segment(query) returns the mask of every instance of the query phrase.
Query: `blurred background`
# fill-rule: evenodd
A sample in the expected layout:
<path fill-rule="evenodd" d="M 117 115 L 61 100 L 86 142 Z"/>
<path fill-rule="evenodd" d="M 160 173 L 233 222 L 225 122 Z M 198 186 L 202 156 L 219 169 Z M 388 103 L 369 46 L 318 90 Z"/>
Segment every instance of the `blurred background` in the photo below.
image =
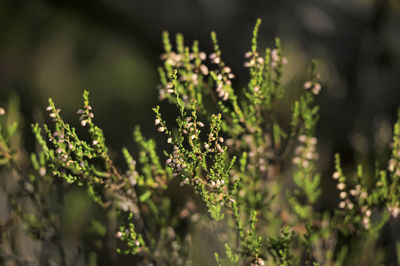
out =
<path fill-rule="evenodd" d="M 158 104 L 158 79 L 157 68 L 161 63 L 160 56 L 163 52 L 161 34 L 163 30 L 169 31 L 172 36 L 179 31 L 190 44 L 196 39 L 200 41 L 200 48 L 207 53 L 211 52 L 210 30 L 218 33 L 223 58 L 237 76 L 237 88 L 244 86 L 248 77 L 247 70 L 243 67 L 244 53 L 250 49 L 251 32 L 257 18 L 261 18 L 263 22 L 260 29 L 259 42 L 261 49 L 272 46 L 277 35 L 282 40 L 283 52 L 289 60 L 284 79 L 294 79 L 297 72 L 304 74 L 312 59 L 318 59 L 323 89 L 318 101 L 321 107 L 321 117 L 317 133 L 320 143 L 321 169 L 328 179 L 333 167 L 333 153 L 340 152 L 345 163 L 364 162 L 374 165 L 374 161 L 389 157 L 388 148 L 400 100 L 400 2 L 396 0 L 305 0 L 301 1 L 279 0 L 262 1 L 230 0 L 171 0 L 167 1 L 155 0 L 140 1 L 114 0 L 2 0 L 0 4 L 0 107 L 13 93 L 19 97 L 24 118 L 23 126 L 28 133 L 32 121 L 43 121 L 48 98 L 52 97 L 67 121 L 74 125 L 78 123 L 75 113 L 81 104 L 81 96 L 84 89 L 90 90 L 97 124 L 104 129 L 107 140 L 119 163 L 121 147 L 126 146 L 133 150 L 132 132 L 134 125 L 140 125 L 146 136 L 159 138 L 153 123 L 154 116 L 151 108 Z M 24 139 L 28 148 L 33 150 L 34 144 L 32 136 L 27 133 Z M 75 215 L 89 211 L 92 206 L 87 202 Z"/>
<path fill-rule="evenodd" d="M 131 141 L 132 129 L 135 124 L 141 125 L 146 133 L 154 135 L 155 131 L 152 125 L 153 115 L 150 109 L 157 104 L 158 93 L 156 88 L 158 81 L 157 66 L 161 65 L 160 56 L 162 52 L 161 33 L 166 29 L 173 35 L 178 32 L 183 33 L 189 44 L 195 39 L 200 40 L 200 47 L 207 53 L 211 53 L 210 31 L 215 30 L 218 35 L 224 59 L 237 75 L 238 88 L 247 81 L 247 71 L 243 66 L 243 55 L 250 47 L 251 31 L 257 18 L 263 19 L 259 40 L 261 49 L 272 46 L 276 35 L 282 39 L 284 52 L 290 62 L 285 76 L 290 76 L 308 66 L 311 59 L 318 59 L 324 90 L 319 100 L 322 108 L 319 134 L 335 147 L 335 151 L 353 146 L 360 152 L 367 153 L 382 141 L 387 141 L 384 131 L 393 124 L 400 97 L 399 83 L 400 65 L 400 4 L 397 0 L 305 1 L 215 1 L 205 0 L 189 1 L 185 0 L 157 1 L 89 0 L 85 1 L 63 0 L 13 0 L 0 2 L 0 95 L 3 99 L 12 92 L 20 97 L 27 124 L 33 120 L 38 120 L 46 106 L 48 97 L 53 98 L 67 119 L 73 123 L 77 122 L 74 113 L 79 107 L 83 89 L 90 91 L 98 122 L 104 129 L 110 145 L 117 150 Z"/>

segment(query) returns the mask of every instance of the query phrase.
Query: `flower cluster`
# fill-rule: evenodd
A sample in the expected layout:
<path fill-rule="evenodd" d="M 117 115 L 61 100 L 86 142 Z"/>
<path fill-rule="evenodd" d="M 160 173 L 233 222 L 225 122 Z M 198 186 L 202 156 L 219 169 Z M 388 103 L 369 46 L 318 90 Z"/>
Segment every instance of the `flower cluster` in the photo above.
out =
<path fill-rule="evenodd" d="M 313 94 L 318 95 L 320 93 L 321 89 L 321 84 L 317 82 L 308 81 L 304 83 L 303 87 L 307 90 L 311 90 Z"/>
<path fill-rule="evenodd" d="M 349 210 L 353 209 L 354 205 L 348 198 L 348 194 L 346 191 L 346 179 L 341 170 L 337 170 L 337 171 L 333 173 L 332 178 L 338 181 L 338 183 L 336 186 L 339 191 L 339 196 L 341 200 L 338 205 L 339 208 L 343 209 L 347 207 Z"/>
<path fill-rule="evenodd" d="M 343 212 L 343 214 L 348 216 L 350 221 L 357 223 L 358 218 L 356 212 L 358 211 L 360 212 L 361 222 L 365 230 L 370 229 L 371 225 L 370 218 L 372 213 L 371 210 L 372 207 L 370 203 L 368 203 L 368 198 L 371 198 L 366 188 L 362 184 L 361 180 L 362 174 L 362 169 L 360 165 L 359 170 L 357 177 L 359 182 L 354 188 L 350 188 L 347 179 L 344 175 L 340 163 L 340 156 L 337 154 L 335 157 L 335 166 L 336 170 L 331 177 L 338 182 L 337 186 L 336 186 L 339 191 L 340 203 L 339 201 L 338 207 L 343 210 L 348 210 L 348 212 Z M 350 212 L 351 214 L 347 213 Z"/>
<path fill-rule="evenodd" d="M 299 146 L 297 146 L 294 152 L 295 156 L 291 161 L 296 165 L 296 169 L 293 175 L 293 180 L 297 186 L 297 188 L 293 194 L 288 193 L 289 199 L 289 203 L 294 210 L 298 218 L 307 220 L 312 218 L 312 206 L 316 201 L 321 193 L 321 189 L 319 188 L 320 180 L 320 176 L 316 170 L 316 166 L 315 163 L 318 158 L 318 154 L 316 151 L 317 140 L 315 137 L 307 135 L 298 135 Z M 305 203 L 301 202 L 306 199 Z"/>
<path fill-rule="evenodd" d="M 230 80 L 234 78 L 234 74 L 231 73 L 231 68 L 224 66 L 221 71 L 215 71 L 213 76 L 215 81 L 217 85 L 216 90 L 218 97 L 222 99 L 223 101 L 227 101 L 229 98 L 231 90 L 232 82 Z"/>
<path fill-rule="evenodd" d="M 118 248 L 117 251 L 119 253 L 128 254 L 132 254 L 132 255 L 145 251 L 147 248 L 144 243 L 144 240 L 142 236 L 137 234 L 135 230 L 135 227 L 133 221 L 133 214 L 131 213 L 128 218 L 130 221 L 127 226 L 125 225 L 121 225 L 118 232 L 115 235 L 116 238 L 127 243 L 128 247 L 129 248 L 124 251 Z"/>
<path fill-rule="evenodd" d="M 54 153 L 49 154 L 48 158 L 49 162 L 54 159 L 52 154 L 55 154 L 61 166 L 69 171 L 61 171 L 53 164 L 49 164 L 54 174 L 65 179 L 71 183 L 77 182 L 81 184 L 86 184 L 88 189 L 92 189 L 91 182 L 102 183 L 107 180 L 103 177 L 99 176 L 98 172 L 94 169 L 89 167 L 89 160 L 97 158 L 104 160 L 105 169 L 111 169 L 111 160 L 108 155 L 102 130 L 95 126 L 92 120 L 94 116 L 89 105 L 88 92 L 84 92 L 84 109 L 80 109 L 77 113 L 81 115 L 80 120 L 82 126 L 88 126 L 88 130 L 91 137 L 90 144 L 86 141 L 78 137 L 74 128 L 64 122 L 60 115 L 60 109 L 56 108 L 53 101 L 49 99 L 49 106 L 45 109 L 49 112 L 49 116 L 55 124 L 53 132 L 47 125 L 43 126 L 48 137 L 48 141 L 54 145 Z M 38 125 L 34 125 L 34 130 L 38 136 L 40 132 Z M 47 144 L 41 143 L 44 151 L 48 150 Z M 99 200 L 95 193 L 92 195 Z"/>
<path fill-rule="evenodd" d="M 400 109 L 398 115 L 398 120 L 394 127 L 392 147 L 392 154 L 390 159 L 388 163 L 388 168 L 391 178 L 391 182 L 390 187 L 386 188 L 384 191 L 387 195 L 388 202 L 387 209 L 391 215 L 395 218 L 399 215 L 400 211 L 399 203 L 400 201 L 400 191 L 399 187 L 400 183 Z M 382 182 L 385 184 L 387 182 Z"/>
<path fill-rule="evenodd" d="M 89 121 L 90 123 L 92 118 L 93 119 L 94 118 L 94 114 L 91 112 L 92 108 L 90 105 L 86 105 L 82 108 L 84 109 L 79 109 L 76 113 L 81 115 L 79 119 L 81 122 L 81 124 L 84 128 Z"/>
<path fill-rule="evenodd" d="M 166 161 L 167 165 L 171 167 L 173 169 L 174 173 L 175 176 L 179 174 L 182 170 L 186 168 L 186 166 L 184 158 L 180 155 L 179 148 L 176 146 L 173 147 L 173 152 Z M 187 183 L 188 183 L 188 179 L 185 179 L 184 182 Z"/>
<path fill-rule="evenodd" d="M 311 91 L 314 95 L 318 95 L 320 93 L 321 89 L 322 88 L 320 83 L 319 82 L 319 73 L 318 75 L 315 71 L 315 65 L 313 64 L 311 73 L 312 73 L 309 81 L 306 81 L 303 86 L 305 90 Z"/>
<path fill-rule="evenodd" d="M 390 214 L 395 218 L 397 218 L 398 214 L 399 216 L 400 210 L 399 204 L 397 201 L 394 205 L 390 206 L 387 207 L 389 208 L 387 208 Z"/>
<path fill-rule="evenodd" d="M 248 68 L 253 67 L 259 67 L 263 65 L 264 63 L 264 58 L 258 55 L 260 54 L 257 52 L 256 52 L 249 51 L 245 53 L 244 57 L 248 60 L 250 60 L 244 63 L 244 67 Z"/>
<path fill-rule="evenodd" d="M 190 105 L 193 100 L 197 101 L 201 105 L 202 103 L 201 92 L 204 88 L 205 78 L 209 73 L 209 70 L 205 62 L 207 58 L 207 54 L 199 50 L 199 46 L 197 41 L 194 41 L 192 48 L 186 47 L 185 48 L 183 34 L 176 34 L 176 52 L 172 50 L 172 46 L 170 42 L 168 33 L 164 31 L 163 38 L 165 53 L 160 57 L 164 62 L 164 68 L 159 68 L 159 72 L 161 83 L 158 87 L 159 89 L 159 99 L 162 100 L 167 99 L 174 104 L 177 100 L 176 96 L 180 95 L 182 100 L 185 102 L 185 107 L 190 109 Z M 174 83 L 171 81 L 171 77 L 176 75 Z"/>
<path fill-rule="evenodd" d="M 264 64 L 265 60 L 262 56 L 260 56 L 258 52 L 254 51 L 249 51 L 247 52 L 246 52 L 244 57 L 248 60 L 244 64 L 245 67 L 249 68 L 256 67 L 260 67 Z M 286 65 L 288 62 L 287 58 L 282 56 L 280 51 L 281 50 L 276 48 L 271 50 L 269 55 L 270 61 L 269 63 L 272 68 L 275 68 L 280 65 Z"/>
<path fill-rule="evenodd" d="M 317 138 L 313 137 L 309 137 L 305 135 L 301 135 L 297 138 L 301 144 L 301 145 L 296 148 L 295 153 L 296 157 L 293 158 L 293 163 L 299 166 L 301 166 L 305 168 L 309 166 L 311 160 L 315 160 L 318 159 L 318 155 L 316 151 Z"/>
<path fill-rule="evenodd" d="M 232 72 L 230 67 L 226 66 L 225 62 L 221 58 L 221 51 L 220 51 L 217 39 L 215 32 L 211 32 L 211 38 L 213 42 L 214 46 L 214 52 L 209 56 L 212 64 L 217 64 L 218 68 L 210 72 L 210 73 L 214 80 L 216 84 L 216 88 L 217 96 L 224 101 L 228 100 L 232 93 L 232 81 L 230 81 L 236 77 Z"/>

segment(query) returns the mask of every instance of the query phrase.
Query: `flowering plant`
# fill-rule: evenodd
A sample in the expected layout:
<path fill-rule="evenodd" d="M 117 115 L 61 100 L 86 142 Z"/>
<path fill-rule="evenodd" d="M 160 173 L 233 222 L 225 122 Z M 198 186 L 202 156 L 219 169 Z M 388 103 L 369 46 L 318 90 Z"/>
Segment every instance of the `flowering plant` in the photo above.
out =
<path fill-rule="evenodd" d="M 40 239 L 57 235 L 60 226 L 46 199 L 46 195 L 62 180 L 71 185 L 84 188 L 92 200 L 115 215 L 114 220 L 118 221 L 118 228 L 112 233 L 118 241 L 117 253 L 132 256 L 137 265 L 188 265 L 196 263 L 196 231 L 214 236 L 213 255 L 217 265 L 330 265 L 353 264 L 369 258 L 363 253 L 352 252 L 360 248 L 372 250 L 378 246 L 379 233 L 391 217 L 396 218 L 399 212 L 400 148 L 400 120 L 396 123 L 393 138 L 393 150 L 388 169 L 378 169 L 374 176 L 366 176 L 360 164 L 355 174 L 345 173 L 341 167 L 340 156 L 336 155 L 334 164 L 336 169 L 332 176 L 336 180 L 340 201 L 334 211 L 318 211 L 316 206 L 321 194 L 321 176 L 317 166 L 318 156 L 315 129 L 320 113 L 315 101 L 321 90 L 316 64 L 312 63 L 309 79 L 305 81 L 299 96 L 292 104 L 290 124 L 284 125 L 276 111 L 287 94 L 281 83 L 284 67 L 289 62 L 282 54 L 279 38 L 272 49 L 267 48 L 263 54 L 258 51 L 257 36 L 261 20 L 254 27 L 251 50 L 245 54 L 246 61 L 244 65 L 249 70 L 250 80 L 242 92 L 234 88 L 235 76 L 224 61 L 215 32 L 211 33 L 214 50 L 208 57 L 211 63 L 207 65 L 207 54 L 201 51 L 196 40 L 191 47 L 185 46 L 183 35 L 176 35 L 176 49 L 172 47 L 168 33 L 163 34 L 165 52 L 162 56 L 163 66 L 159 68 L 160 81 L 159 99 L 176 106 L 178 114 L 174 125 L 166 121 L 160 106 L 154 107 L 156 129 L 165 136 L 168 147 L 161 155 L 154 140 L 145 138 L 137 126 L 133 135 L 140 151 L 134 157 L 125 147 L 122 151 L 126 162 L 125 169 L 116 166 L 108 149 L 103 131 L 95 124 L 94 115 L 87 90 L 83 96 L 83 106 L 77 113 L 82 127 L 87 130 L 87 137 L 65 122 L 51 98 L 47 110 L 53 126 L 36 124 L 32 126 L 39 148 L 31 156 L 32 169 L 28 176 L 21 170 L 17 170 L 21 187 L 9 196 L 12 212 L 24 222 L 27 230 Z M 0 134 L 0 164 L 11 169 L 19 169 L 18 157 L 11 152 L 17 126 L 6 119 L 1 121 L 6 130 Z M 19 191 L 27 191 L 37 205 L 36 215 L 24 213 Z M 179 190 L 189 189 L 189 196 L 177 205 L 169 192 L 177 180 L 180 186 Z M 0 115 L 8 117 L 4 109 L 0 107 Z M 378 256 L 373 261 L 377 263 L 384 260 Z M 204 263 L 210 261 L 197 258 Z"/>

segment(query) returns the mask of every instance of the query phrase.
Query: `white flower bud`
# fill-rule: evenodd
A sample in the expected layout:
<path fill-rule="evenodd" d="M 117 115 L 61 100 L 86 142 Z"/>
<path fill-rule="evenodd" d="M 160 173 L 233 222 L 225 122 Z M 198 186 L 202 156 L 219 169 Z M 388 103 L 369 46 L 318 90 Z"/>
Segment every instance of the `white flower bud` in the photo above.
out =
<path fill-rule="evenodd" d="M 350 189 L 350 193 L 352 196 L 356 196 L 357 194 L 357 190 L 352 189 L 351 191 Z"/>
<path fill-rule="evenodd" d="M 299 141 L 301 142 L 305 142 L 307 140 L 307 136 L 305 135 L 300 135 L 298 138 Z"/>
<path fill-rule="evenodd" d="M 344 183 L 339 183 L 338 185 L 337 183 L 337 188 L 340 190 L 344 190 L 346 186 Z"/>
<path fill-rule="evenodd" d="M 332 176 L 333 179 L 338 179 L 340 176 L 339 172 L 334 172 Z"/>
<path fill-rule="evenodd" d="M 316 145 L 317 143 L 317 139 L 314 137 L 313 136 L 310 140 L 310 142 L 312 145 Z"/>
<path fill-rule="evenodd" d="M 368 217 L 363 217 L 362 223 L 363 223 L 365 229 L 368 229 L 370 225 L 370 222 Z"/>
<path fill-rule="evenodd" d="M 231 72 L 231 68 L 230 68 L 226 66 L 225 66 L 222 71 L 226 73 L 230 73 Z"/>
<path fill-rule="evenodd" d="M 393 172 L 395 168 L 396 163 L 395 159 L 390 159 L 389 161 L 388 170 L 391 172 Z"/>
<path fill-rule="evenodd" d="M 208 75 L 209 74 L 209 70 L 208 70 L 207 66 L 202 64 L 201 66 L 200 64 L 200 70 L 203 75 Z"/>
<path fill-rule="evenodd" d="M 43 177 L 46 173 L 46 168 L 42 167 L 40 167 L 39 170 L 39 175 Z"/>
<path fill-rule="evenodd" d="M 271 59 L 274 61 L 278 61 L 279 59 L 278 51 L 277 49 L 273 49 L 271 52 Z"/>
<path fill-rule="evenodd" d="M 392 217 L 397 218 L 398 214 L 399 214 L 400 210 L 398 206 L 397 206 L 393 208 L 391 212 Z"/>
<path fill-rule="evenodd" d="M 306 89 L 310 89 L 312 86 L 312 82 L 310 81 L 308 81 L 304 83 L 303 87 Z"/>
<path fill-rule="evenodd" d="M 205 60 L 206 58 L 206 53 L 202 52 L 199 53 L 199 57 L 201 60 Z"/>
<path fill-rule="evenodd" d="M 314 89 L 317 93 L 318 95 L 318 93 L 321 89 L 321 87 L 320 83 L 315 83 L 314 85 Z"/>

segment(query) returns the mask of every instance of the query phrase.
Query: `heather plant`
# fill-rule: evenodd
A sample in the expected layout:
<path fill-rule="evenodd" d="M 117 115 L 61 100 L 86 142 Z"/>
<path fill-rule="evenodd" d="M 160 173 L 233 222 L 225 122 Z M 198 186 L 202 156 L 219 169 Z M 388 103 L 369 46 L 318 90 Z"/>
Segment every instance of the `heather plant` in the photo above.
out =
<path fill-rule="evenodd" d="M 156 141 L 143 136 L 139 127 L 134 128 L 133 136 L 138 148 L 137 154 L 132 154 L 126 147 L 121 151 L 126 163 L 126 167 L 118 167 L 114 162 L 102 130 L 97 126 L 87 90 L 83 95 L 83 105 L 77 112 L 80 124 L 86 133 L 73 127 L 63 119 L 61 112 L 51 98 L 47 109 L 50 120 L 48 124 L 35 123 L 32 127 L 38 150 L 30 155 L 31 165 L 21 170 L 17 151 L 22 145 L 18 140 L 17 120 L 11 111 L 1 108 L 0 163 L 3 171 L 8 171 L 17 176 L 18 184 L 8 196 L 14 219 L 21 219 L 27 232 L 37 239 L 53 239 L 60 227 L 51 192 L 62 193 L 69 186 L 76 186 L 86 190 L 90 198 L 105 210 L 115 215 L 118 225 L 111 234 L 118 240 L 117 252 L 124 256 L 132 256 L 137 265 L 196 265 L 195 253 L 198 246 L 193 240 L 195 230 L 214 235 L 213 253 L 201 256 L 212 256 L 217 265 L 365 265 L 365 260 L 374 265 L 387 262 L 387 257 L 395 254 L 378 244 L 382 229 L 389 220 L 397 218 L 400 210 L 400 117 L 394 126 L 392 154 L 387 167 L 377 168 L 374 173 L 364 172 L 362 164 L 344 172 L 338 153 L 332 163 L 335 168 L 332 177 L 336 183 L 339 202 L 334 210 L 320 210 L 316 207 L 322 192 L 322 175 L 317 165 L 319 157 L 316 130 L 319 114 L 316 98 L 323 92 L 315 61 L 311 63 L 309 77 L 297 91 L 297 95 L 286 115 L 291 116 L 290 123 L 284 124 L 277 111 L 287 95 L 287 88 L 282 87 L 282 78 L 288 59 L 283 56 L 280 41 L 276 38 L 275 47 L 260 52 L 257 41 L 260 19 L 254 27 L 250 50 L 245 55 L 244 67 L 249 70 L 250 80 L 242 90 L 235 87 L 235 75 L 225 61 L 214 32 L 210 34 L 214 51 L 207 56 L 196 41 L 188 47 L 182 35 L 177 33 L 174 47 L 167 32 L 163 33 L 164 53 L 161 57 L 163 64 L 159 69 L 159 99 L 176 107 L 176 121 L 167 121 L 160 105 L 153 108 L 155 116 L 154 125 L 168 146 L 163 152 L 157 149 Z M 193 191 L 181 204 L 174 203 L 169 190 L 177 181 L 182 189 Z M 24 211 L 24 199 L 28 195 L 36 205 L 34 214 Z M 97 237 L 104 238 L 108 229 L 93 218 Z M 58 248 L 65 253 L 64 247 L 58 242 Z M 8 260 L 2 252 L 2 261 Z M 89 256 L 88 263 L 96 260 Z M 375 257 L 373 251 L 380 248 Z M 3 239 L 12 237 L 8 233 Z"/>

